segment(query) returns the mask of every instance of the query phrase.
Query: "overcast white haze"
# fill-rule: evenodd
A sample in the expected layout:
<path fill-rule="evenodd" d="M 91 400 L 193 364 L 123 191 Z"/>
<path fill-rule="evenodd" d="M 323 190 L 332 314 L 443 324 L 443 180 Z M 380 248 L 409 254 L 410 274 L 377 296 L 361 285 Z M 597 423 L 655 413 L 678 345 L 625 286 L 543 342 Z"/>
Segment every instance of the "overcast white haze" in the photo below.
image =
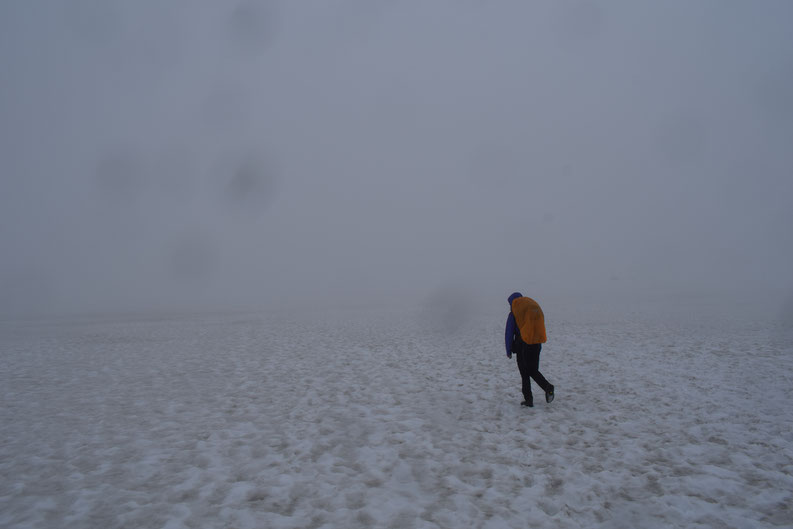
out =
<path fill-rule="evenodd" d="M 787 1 L 739 2 L 451 2 L 260 2 L 252 1 L 126 2 L 101 0 L 0 2 L 0 312 L 9 313 L 273 307 L 321 304 L 413 303 L 456 288 L 504 305 L 513 289 L 562 304 L 603 298 L 627 305 L 686 296 L 758 302 L 779 315 L 793 288 L 793 4 Z"/>
<path fill-rule="evenodd" d="M 0 0 L 0 527 L 29 528 L 466 528 L 640 529 L 790 528 L 793 515 L 793 1 L 280 0 Z M 552 404 L 535 384 L 534 407 L 522 406 L 521 375 L 503 345 L 508 296 L 516 290 L 540 301 L 548 327 L 540 368 L 555 390 Z"/>

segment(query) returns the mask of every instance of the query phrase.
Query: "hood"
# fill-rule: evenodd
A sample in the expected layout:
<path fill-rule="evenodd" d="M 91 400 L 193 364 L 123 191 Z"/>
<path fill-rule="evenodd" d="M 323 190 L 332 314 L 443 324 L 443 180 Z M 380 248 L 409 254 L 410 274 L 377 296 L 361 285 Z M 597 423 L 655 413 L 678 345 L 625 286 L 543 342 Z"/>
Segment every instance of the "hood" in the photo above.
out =
<path fill-rule="evenodd" d="M 519 292 L 515 292 L 509 296 L 508 301 L 511 307 L 513 301 L 518 298 L 524 296 Z"/>

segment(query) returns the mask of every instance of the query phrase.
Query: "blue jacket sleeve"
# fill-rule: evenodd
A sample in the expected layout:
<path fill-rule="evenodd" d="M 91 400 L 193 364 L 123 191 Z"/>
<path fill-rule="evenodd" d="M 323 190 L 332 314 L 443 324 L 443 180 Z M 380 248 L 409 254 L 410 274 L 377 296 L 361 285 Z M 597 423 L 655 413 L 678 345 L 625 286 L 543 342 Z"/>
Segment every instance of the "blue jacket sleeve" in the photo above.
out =
<path fill-rule="evenodd" d="M 510 312 L 507 319 L 505 333 L 505 338 L 506 354 L 509 356 L 511 353 L 511 348 L 514 338 L 516 327 L 516 322 L 513 314 Z"/>

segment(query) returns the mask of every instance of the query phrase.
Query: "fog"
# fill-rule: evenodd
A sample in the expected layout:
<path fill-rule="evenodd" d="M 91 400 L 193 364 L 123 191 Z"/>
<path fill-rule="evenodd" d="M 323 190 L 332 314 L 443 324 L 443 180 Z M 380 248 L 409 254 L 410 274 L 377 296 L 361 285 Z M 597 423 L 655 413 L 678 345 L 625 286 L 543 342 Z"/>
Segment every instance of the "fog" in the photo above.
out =
<path fill-rule="evenodd" d="M 466 297 L 505 307 L 512 290 L 561 305 L 604 299 L 627 306 L 689 298 L 717 298 L 781 310 L 793 291 L 793 44 L 793 4 L 786 2 L 552 2 L 199 1 L 179 2 L 84 0 L 23 2 L 0 2 L 0 313 L 183 309 L 192 310 L 413 303 Z"/>

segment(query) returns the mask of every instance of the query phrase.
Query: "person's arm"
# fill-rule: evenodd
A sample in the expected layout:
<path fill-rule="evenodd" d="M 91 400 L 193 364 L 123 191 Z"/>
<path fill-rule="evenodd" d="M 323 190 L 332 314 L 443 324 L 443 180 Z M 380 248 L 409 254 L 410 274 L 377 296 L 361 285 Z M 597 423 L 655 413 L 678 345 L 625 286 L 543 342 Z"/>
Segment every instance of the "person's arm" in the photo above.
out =
<path fill-rule="evenodd" d="M 505 338 L 506 354 L 508 358 L 511 358 L 512 352 L 512 346 L 514 341 L 516 325 L 514 315 L 510 312 L 507 319 L 505 333 Z"/>

